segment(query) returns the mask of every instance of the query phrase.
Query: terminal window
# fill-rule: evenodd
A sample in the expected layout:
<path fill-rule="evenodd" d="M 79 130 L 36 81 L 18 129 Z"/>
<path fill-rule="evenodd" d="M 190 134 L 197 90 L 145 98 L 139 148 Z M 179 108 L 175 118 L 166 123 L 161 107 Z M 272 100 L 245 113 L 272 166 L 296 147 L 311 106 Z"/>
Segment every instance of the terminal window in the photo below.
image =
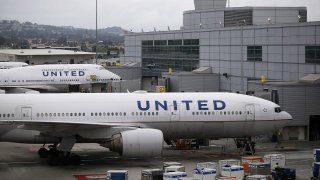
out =
<path fill-rule="evenodd" d="M 171 39 L 167 40 L 142 41 L 142 58 L 143 76 L 161 76 L 161 72 L 167 72 L 169 68 L 176 71 L 191 71 L 198 68 L 200 55 L 199 48 L 199 39 L 184 39 L 186 40 L 178 39 Z"/>
<path fill-rule="evenodd" d="M 305 49 L 305 55 L 306 63 L 311 63 L 320 64 L 320 46 L 306 46 Z"/>
<path fill-rule="evenodd" d="M 247 49 L 247 60 L 250 61 L 262 61 L 262 46 L 248 46 Z"/>

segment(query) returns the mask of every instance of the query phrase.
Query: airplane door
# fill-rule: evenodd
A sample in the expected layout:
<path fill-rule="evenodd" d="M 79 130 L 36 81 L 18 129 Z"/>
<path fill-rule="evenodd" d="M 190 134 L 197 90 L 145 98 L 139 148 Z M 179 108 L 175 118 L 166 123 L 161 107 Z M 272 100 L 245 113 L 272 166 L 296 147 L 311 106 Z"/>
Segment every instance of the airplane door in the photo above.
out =
<path fill-rule="evenodd" d="M 21 110 L 21 120 L 32 120 L 32 108 L 30 107 L 22 107 Z"/>
<path fill-rule="evenodd" d="M 247 120 L 250 120 L 251 121 L 255 119 L 255 110 L 254 105 L 246 105 L 246 112 Z"/>
<path fill-rule="evenodd" d="M 179 121 L 180 119 L 180 115 L 179 106 L 177 105 L 170 105 L 170 120 L 173 121 Z"/>

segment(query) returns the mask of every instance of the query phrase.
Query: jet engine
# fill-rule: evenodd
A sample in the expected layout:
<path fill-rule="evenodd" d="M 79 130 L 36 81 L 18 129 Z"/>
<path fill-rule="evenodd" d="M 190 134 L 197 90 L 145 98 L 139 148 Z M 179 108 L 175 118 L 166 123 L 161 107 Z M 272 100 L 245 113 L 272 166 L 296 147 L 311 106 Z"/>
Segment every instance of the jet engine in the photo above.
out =
<path fill-rule="evenodd" d="M 116 134 L 112 136 L 111 141 L 104 145 L 103 146 L 108 148 L 112 151 L 114 152 L 118 152 L 121 156 L 126 157 L 135 157 L 139 158 L 144 157 L 154 157 L 161 156 L 162 152 L 163 144 L 164 137 L 163 139 L 163 134 L 160 130 L 152 129 L 135 129 L 137 130 L 132 130 L 124 131 L 118 134 Z"/>

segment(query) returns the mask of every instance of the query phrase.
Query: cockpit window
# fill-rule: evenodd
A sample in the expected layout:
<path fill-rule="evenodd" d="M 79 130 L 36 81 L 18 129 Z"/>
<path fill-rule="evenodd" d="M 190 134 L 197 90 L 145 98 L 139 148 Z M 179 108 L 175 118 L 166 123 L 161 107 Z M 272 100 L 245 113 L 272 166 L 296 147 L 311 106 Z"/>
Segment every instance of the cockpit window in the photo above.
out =
<path fill-rule="evenodd" d="M 282 111 L 280 107 L 276 107 L 275 110 L 276 113 L 280 113 Z"/>
<path fill-rule="evenodd" d="M 105 70 L 105 68 L 103 67 L 99 67 L 99 70 Z"/>

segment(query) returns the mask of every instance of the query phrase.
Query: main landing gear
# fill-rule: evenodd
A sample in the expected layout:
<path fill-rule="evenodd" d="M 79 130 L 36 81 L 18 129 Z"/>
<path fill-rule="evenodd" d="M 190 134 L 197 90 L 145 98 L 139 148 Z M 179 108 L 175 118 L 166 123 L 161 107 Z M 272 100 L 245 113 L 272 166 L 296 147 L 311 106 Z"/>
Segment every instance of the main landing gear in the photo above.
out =
<path fill-rule="evenodd" d="M 48 146 L 49 150 L 43 146 L 38 150 L 38 155 L 39 153 L 40 158 L 47 158 L 47 163 L 52 166 L 65 165 L 80 165 L 82 161 L 79 155 L 73 154 L 72 155 L 71 150 L 74 145 L 76 141 L 76 137 L 64 137 L 60 143 L 59 146 L 55 144 Z"/>

